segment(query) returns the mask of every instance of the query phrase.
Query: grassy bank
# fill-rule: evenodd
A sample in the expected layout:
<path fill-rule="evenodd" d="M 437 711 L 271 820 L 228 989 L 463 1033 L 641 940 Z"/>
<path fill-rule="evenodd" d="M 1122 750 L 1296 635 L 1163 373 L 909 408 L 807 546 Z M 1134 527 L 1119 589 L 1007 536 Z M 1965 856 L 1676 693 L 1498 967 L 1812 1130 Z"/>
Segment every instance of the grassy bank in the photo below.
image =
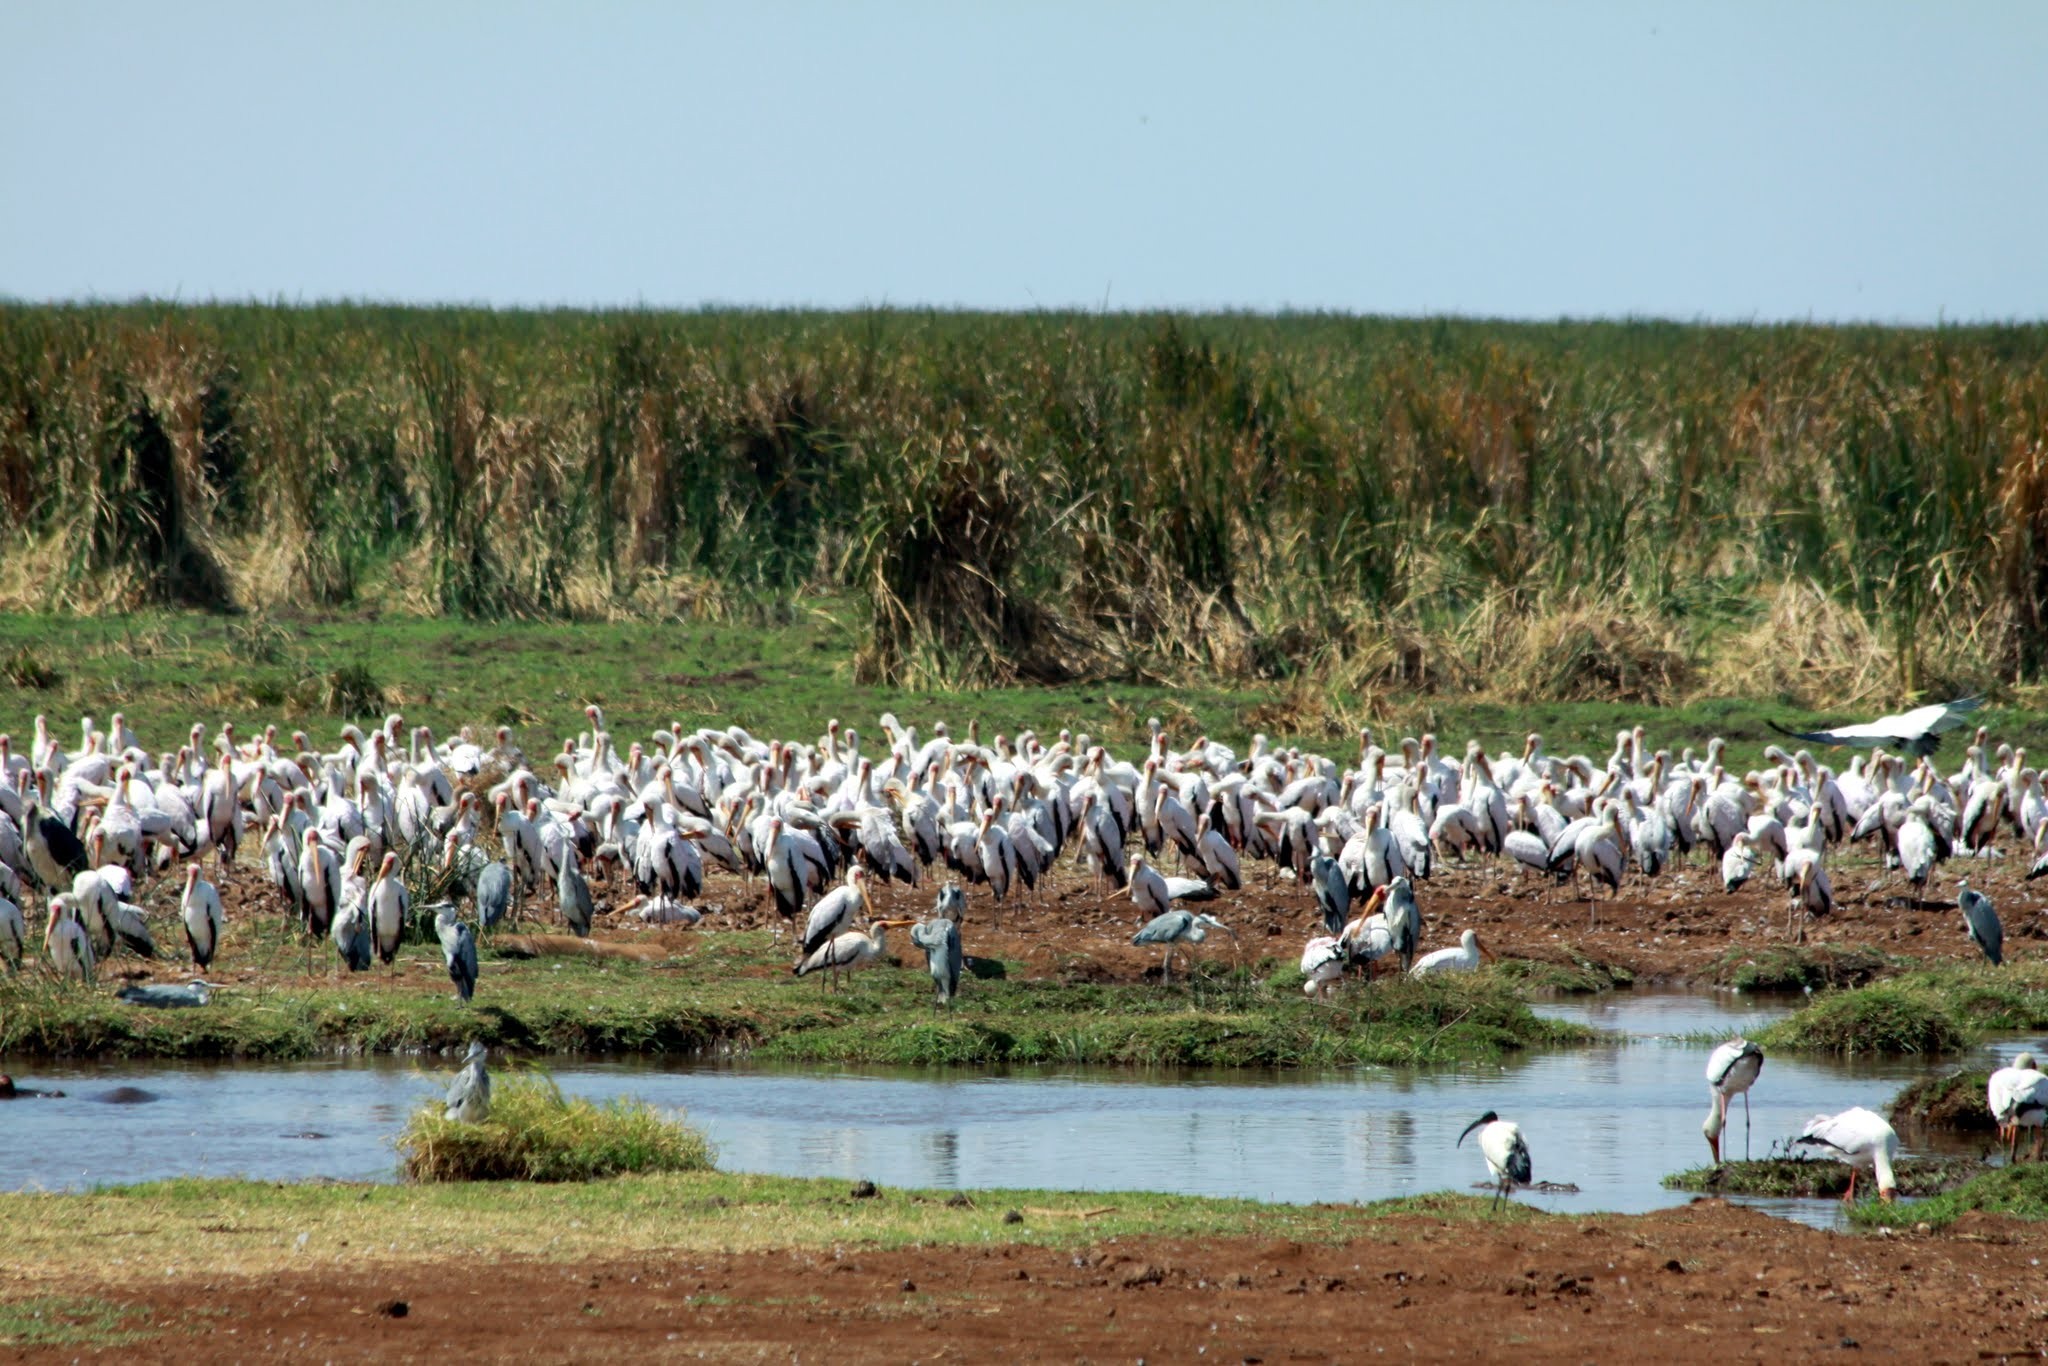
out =
<path fill-rule="evenodd" d="M 767 1059 L 913 1065 L 1088 1064 L 1283 1067 L 1493 1060 L 1517 1050 L 1582 1041 L 1586 1030 L 1535 1016 L 1505 982 L 1486 975 L 1388 981 L 1330 1008 L 1307 1002 L 1284 974 L 1208 966 L 1188 986 L 1118 985 L 1015 980 L 975 982 L 944 1017 L 929 1013 L 929 980 L 921 968 L 870 970 L 839 994 L 791 979 L 762 934 L 736 932 L 690 939 L 683 958 L 657 963 L 488 959 L 474 1007 L 465 1008 L 446 990 L 437 961 L 411 956 L 402 983 L 289 984 L 225 988 L 204 1010 L 147 1011 L 115 1001 L 110 992 L 0 982 L 0 1051 L 37 1056 L 295 1059 L 330 1053 L 458 1049 L 473 1039 L 522 1052 L 687 1053 L 746 1051 Z"/>
<path fill-rule="evenodd" d="M 1909 1205 L 1882 1206 L 1877 1202 L 1860 1202 L 1851 1212 L 1851 1221 L 1869 1227 L 1914 1227 L 1924 1223 L 1935 1229 L 1945 1228 L 1972 1211 L 2036 1220 L 2048 1218 L 2048 1164 L 2024 1164 L 1990 1170 L 1948 1191 Z"/>
<path fill-rule="evenodd" d="M 1901 1090 L 1888 1108 L 1893 1123 L 1954 1132 L 1992 1134 L 1998 1129 L 1988 1109 L 1987 1096 L 1988 1071 L 1979 1069 L 1949 1072 L 1915 1081 Z"/>
<path fill-rule="evenodd" d="M 107 1239 L 121 1239 L 126 1276 L 176 1266 L 242 1274 L 356 1258 L 365 1247 L 392 1261 L 498 1254 L 565 1260 L 654 1252 L 1007 1243 L 1082 1246 L 1132 1234 L 1174 1237 L 1255 1236 L 1324 1243 L 1373 1234 L 1374 1220 L 1414 1212 L 1439 1219 L 1542 1218 L 1519 1204 L 1492 1216 L 1485 1198 L 1443 1193 L 1364 1205 L 1301 1206 L 1132 1192 L 1062 1192 L 1035 1190 L 923 1191 L 886 1188 L 858 1198 L 847 1181 L 700 1172 L 551 1185 L 491 1182 L 420 1185 L 291 1184 L 185 1179 L 70 1194 L 17 1194 L 0 1201 L 0 1233 L 14 1268 L 44 1276 L 105 1272 Z"/>
<path fill-rule="evenodd" d="M 995 688 L 878 686 L 857 681 L 854 661 L 862 646 L 857 603 L 841 597 L 793 611 L 768 608 L 737 622 L 493 623 L 338 615 L 228 618 L 185 610 L 83 618 L 0 614 L 0 727 L 21 737 L 35 714 L 47 714 L 65 741 L 75 743 L 72 718 L 121 711 L 149 749 L 176 748 L 193 722 L 233 720 L 251 732 L 272 721 L 301 728 L 325 745 L 344 721 L 378 721 L 392 708 L 446 736 L 462 726 L 512 725 L 530 754 L 544 753 L 587 726 L 582 707 L 599 702 L 622 738 L 662 726 L 741 725 L 760 736 L 817 737 L 832 716 L 870 731 L 884 710 L 928 735 L 932 721 L 983 721 L 985 735 L 1029 725 L 1045 737 L 1072 728 L 1129 754 L 1149 739 L 1146 720 L 1159 715 L 1179 735 L 1206 734 L 1242 749 L 1255 732 L 1345 753 L 1355 744 L 1354 723 L 1371 723 L 1384 741 L 1433 729 L 1455 746 L 1468 736 L 1518 751 L 1528 729 L 1541 731 L 1551 752 L 1607 754 L 1617 730 L 1645 723 L 1656 743 L 1701 745 L 1712 734 L 1728 739 L 1730 763 L 1753 768 L 1777 736 L 1766 723 L 1825 719 L 1766 698 L 1706 700 L 1659 710 L 1615 702 L 1506 702 L 1349 688 L 1308 691 L 1272 681 L 1176 687 L 1144 681 Z M 1986 715 L 2002 735 L 2048 735 L 2048 712 L 2003 706 Z"/>
<path fill-rule="evenodd" d="M 89 612 L 144 602 L 353 611 L 373 603 L 424 616 L 688 619 L 813 592 L 856 594 L 864 633 L 855 669 L 873 681 L 1276 678 L 1365 688 L 1660 701 L 1705 691 L 1824 698 L 2039 677 L 2048 662 L 2048 326 L 1910 329 L 1396 320 L 1334 316 L 486 311 L 341 305 L 310 307 L 0 304 L 0 501 L 15 529 L 0 600 Z"/>
<path fill-rule="evenodd" d="M 430 1099 L 415 1111 L 397 1141 L 403 1173 L 412 1181 L 590 1181 L 619 1175 L 703 1171 L 713 1168 L 713 1151 L 700 1131 L 638 1099 L 622 1096 L 603 1102 L 566 1097 L 547 1075 L 501 1075 L 492 1085 L 487 1117 L 474 1121 L 446 1118 L 444 1101 Z"/>
<path fill-rule="evenodd" d="M 1982 963 L 1943 963 L 1907 972 L 1877 984 L 1827 993 L 1805 1008 L 1757 1033 L 1757 1041 L 1769 1050 L 1813 1051 L 1846 1055 L 1864 1053 L 1936 1053 L 1954 1050 L 1990 1033 L 2048 1030 L 2048 963 L 2014 961 L 1998 969 Z"/>

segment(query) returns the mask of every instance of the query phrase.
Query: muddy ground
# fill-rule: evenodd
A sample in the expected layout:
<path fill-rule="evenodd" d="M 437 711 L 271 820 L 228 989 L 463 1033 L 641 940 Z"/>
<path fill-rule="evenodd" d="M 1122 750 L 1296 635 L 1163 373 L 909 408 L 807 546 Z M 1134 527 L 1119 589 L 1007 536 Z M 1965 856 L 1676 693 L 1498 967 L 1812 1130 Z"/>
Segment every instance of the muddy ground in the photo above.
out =
<path fill-rule="evenodd" d="M 1733 894 L 1723 891 L 1718 874 L 1697 861 L 1649 882 L 1638 876 L 1591 902 L 1500 863 L 1446 867 L 1417 892 L 1424 919 L 1423 950 L 1451 946 L 1468 926 L 1499 956 L 1568 965 L 1585 962 L 1620 967 L 1640 986 L 1726 981 L 1740 957 L 1788 944 L 1787 899 L 1774 880 L 1761 876 Z M 1867 947 L 1905 958 L 1978 958 L 1955 909 L 1957 876 L 1994 898 L 2005 923 L 2007 954 L 2021 959 L 2040 953 L 2048 936 L 2048 880 L 2026 882 L 2023 861 L 1954 861 L 1939 869 L 1924 901 L 1866 860 L 1844 861 L 1833 868 L 1838 905 L 1833 915 L 1804 924 L 1806 944 Z M 997 906 L 982 887 L 971 888 L 963 943 L 969 955 L 1002 960 L 1011 975 L 1125 982 L 1158 977 L 1161 953 L 1128 943 L 1143 917 L 1068 862 L 1051 882 Z M 1268 955 L 1292 964 L 1317 927 L 1311 892 L 1263 866 L 1252 871 L 1244 888 L 1200 906 L 1239 932 L 1236 941 L 1219 932 L 1197 950 L 1206 957 L 1251 964 Z M 701 936 L 780 923 L 763 884 L 712 871 L 697 904 L 711 911 L 696 929 L 646 927 L 622 911 L 635 894 L 623 876 L 596 878 L 597 937 L 688 956 Z M 299 980 L 305 958 L 270 946 L 241 954 L 232 935 L 208 979 L 218 981 Z M 121 980 L 181 980 L 190 973 L 181 930 L 165 911 L 157 922 L 165 960 L 153 965 L 125 957 L 107 966 Z M 254 869 L 245 867 L 222 889 L 230 925 L 278 915 L 285 905 Z M 884 914 L 916 914 L 930 907 L 933 889 L 889 884 L 872 898 Z M 422 989 L 446 989 L 437 961 L 422 961 L 395 982 Z M 531 929 L 560 933 L 551 891 L 536 896 Z M 378 971 L 347 980 L 359 990 L 389 989 L 394 980 Z M 313 954 L 316 979 L 333 983 L 332 951 L 323 946 Z M 766 962 L 751 971 L 778 976 L 783 969 Z"/>
<path fill-rule="evenodd" d="M 1357 1240 L 1336 1247 L 1237 1241 L 1126 1240 L 1064 1251 L 1024 1246 L 730 1255 L 682 1253 L 622 1262 L 461 1261 L 383 1264 L 371 1258 L 243 1278 L 214 1278 L 197 1271 L 62 1287 L 130 1307 L 119 1326 L 141 1338 L 123 1345 L 13 1349 L 13 1360 L 616 1360 L 651 1356 L 736 1361 L 1210 1361 L 1271 1363 L 1400 1359 L 1545 1362 L 1890 1360 L 1972 1362 L 2036 1356 L 2048 1350 L 2048 1237 L 2027 1226 L 1977 1215 L 1943 1235 L 1885 1237 L 1821 1232 L 1711 1200 L 1651 1215 L 1484 1226 L 1411 1217 L 1362 1224 Z"/>

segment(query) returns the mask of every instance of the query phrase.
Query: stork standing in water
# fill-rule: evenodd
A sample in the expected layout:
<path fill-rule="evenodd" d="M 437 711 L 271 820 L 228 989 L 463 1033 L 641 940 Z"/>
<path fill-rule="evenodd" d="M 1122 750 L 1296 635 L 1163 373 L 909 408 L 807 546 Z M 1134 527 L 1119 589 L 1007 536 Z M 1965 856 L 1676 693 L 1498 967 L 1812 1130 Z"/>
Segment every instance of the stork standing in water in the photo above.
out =
<path fill-rule="evenodd" d="M 2032 1127 L 2036 1130 L 2031 1156 L 2035 1161 L 2039 1158 L 2044 1127 L 2048 1120 L 2048 1076 L 2037 1069 L 2031 1053 L 2023 1052 L 2015 1057 L 2012 1064 L 1992 1072 L 1987 1083 L 1987 1103 L 2001 1137 L 2007 1144 L 2009 1164 L 2015 1161 L 2020 1127 Z"/>
<path fill-rule="evenodd" d="M 1459 1146 L 1475 1129 L 1479 1131 L 1478 1144 L 1492 1180 L 1497 1188 L 1493 1208 L 1498 1209 L 1500 1203 L 1513 1188 L 1532 1184 L 1533 1171 L 1529 1148 L 1517 1124 L 1500 1119 L 1495 1111 L 1488 1111 L 1464 1129 L 1455 1145 Z"/>
<path fill-rule="evenodd" d="M 1881 1201 L 1891 1202 L 1896 1196 L 1896 1182 L 1892 1164 L 1897 1148 L 1897 1134 L 1883 1118 L 1864 1108 L 1856 1107 L 1833 1116 L 1819 1115 L 1810 1120 L 1796 1143 L 1820 1147 L 1851 1168 L 1851 1180 L 1843 1202 L 1853 1201 L 1858 1171 L 1873 1170 Z"/>
<path fill-rule="evenodd" d="M 1739 1093 L 1745 1101 L 1745 1160 L 1749 1159 L 1750 1107 L 1748 1093 L 1760 1074 L 1764 1059 L 1762 1051 L 1757 1045 L 1742 1038 L 1735 1038 L 1717 1047 L 1709 1058 L 1706 1069 L 1706 1078 L 1710 1086 L 1711 1108 L 1703 1127 L 1715 1165 L 1721 1164 L 1720 1136 L 1726 1124 L 1727 1112 L 1733 1097 Z"/>

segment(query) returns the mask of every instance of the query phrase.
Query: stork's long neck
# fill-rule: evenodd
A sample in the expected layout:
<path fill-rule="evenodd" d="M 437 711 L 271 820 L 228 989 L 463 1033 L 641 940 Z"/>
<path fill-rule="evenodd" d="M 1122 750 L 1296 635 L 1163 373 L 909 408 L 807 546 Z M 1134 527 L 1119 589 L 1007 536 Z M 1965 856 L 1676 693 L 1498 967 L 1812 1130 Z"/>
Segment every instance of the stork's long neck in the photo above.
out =
<path fill-rule="evenodd" d="M 1873 1166 L 1880 1194 L 1897 1189 L 1889 1151 L 1885 1144 L 1879 1142 L 1873 1150 Z"/>

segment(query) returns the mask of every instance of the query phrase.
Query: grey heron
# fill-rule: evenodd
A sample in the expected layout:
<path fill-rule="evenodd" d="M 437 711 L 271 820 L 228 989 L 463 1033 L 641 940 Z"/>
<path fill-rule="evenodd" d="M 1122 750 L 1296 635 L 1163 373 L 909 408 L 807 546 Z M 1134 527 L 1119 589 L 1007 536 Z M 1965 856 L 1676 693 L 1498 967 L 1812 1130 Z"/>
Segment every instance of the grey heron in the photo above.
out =
<path fill-rule="evenodd" d="M 590 938 L 592 920 L 594 915 L 594 902 L 587 882 L 577 865 L 574 848 L 565 844 L 557 877 L 557 892 L 559 908 L 566 924 L 577 937 Z"/>
<path fill-rule="evenodd" d="M 1465 1128 L 1454 1147 L 1462 1145 L 1463 1139 L 1478 1130 L 1478 1145 L 1496 1189 L 1493 1208 L 1497 1209 L 1504 1198 L 1517 1186 L 1526 1187 L 1532 1183 L 1533 1171 L 1529 1148 L 1517 1124 L 1499 1119 L 1496 1112 L 1489 1110 Z"/>
<path fill-rule="evenodd" d="M 2023 1052 L 2015 1057 L 2011 1065 L 1991 1072 L 1987 1085 L 1987 1103 L 2002 1139 L 2007 1142 L 2009 1163 L 2015 1161 L 2020 1127 L 2033 1127 L 2036 1131 L 2031 1157 L 2039 1160 L 2044 1124 L 2048 1124 L 2048 1076 L 2039 1070 L 2031 1053 Z"/>
<path fill-rule="evenodd" d="M 1394 939 L 1394 950 L 1399 955 L 1404 972 L 1413 968 L 1421 931 L 1421 919 L 1412 884 L 1406 876 L 1396 876 L 1387 885 L 1383 914 Z"/>
<path fill-rule="evenodd" d="M 1921 758 L 1939 750 L 1940 736 L 1966 724 L 1966 716 L 1983 705 L 1982 696 L 1924 706 L 1873 721 L 1802 733 L 1770 722 L 1773 729 L 1790 737 L 1820 744 L 1866 748 L 1881 746 L 1902 750 Z"/>
<path fill-rule="evenodd" d="M 1755 1044 L 1743 1038 L 1736 1038 L 1719 1045 L 1710 1056 L 1705 1070 L 1711 1093 L 1710 1113 L 1702 1127 L 1715 1163 L 1720 1164 L 1720 1135 L 1726 1123 L 1727 1112 L 1733 1096 L 1741 1093 L 1745 1103 L 1745 1160 L 1749 1155 L 1750 1113 L 1749 1091 L 1760 1074 L 1764 1059 L 1763 1051 Z"/>
<path fill-rule="evenodd" d="M 964 889 L 958 882 L 949 882 L 939 890 L 931 913 L 934 918 L 946 920 L 958 924 L 964 919 L 967 901 Z"/>
<path fill-rule="evenodd" d="M 957 992 L 963 963 L 963 957 L 959 927 L 955 921 L 936 916 L 919 922 L 911 927 L 910 937 L 913 943 L 925 951 L 929 973 L 934 981 L 936 1003 L 943 1006 L 950 1004 Z"/>
<path fill-rule="evenodd" d="M 479 924 L 485 929 L 492 929 L 504 918 L 510 906 L 512 891 L 512 874 L 504 863 L 493 860 L 482 869 L 477 878 L 475 895 Z"/>
<path fill-rule="evenodd" d="M 446 968 L 462 1002 L 471 1002 L 478 975 L 478 959 L 474 936 L 468 925 L 460 921 L 458 911 L 454 903 L 446 903 L 439 908 L 436 918 L 436 933 L 442 949 Z"/>
<path fill-rule="evenodd" d="M 1958 882 L 1958 902 L 1966 933 L 1993 965 L 2002 965 L 2003 928 L 1993 904 L 1988 897 L 1970 888 L 1966 879 Z"/>
<path fill-rule="evenodd" d="M 1327 933 L 1331 936 L 1341 935 L 1350 913 L 1351 897 L 1349 882 L 1337 860 L 1319 852 L 1310 859 L 1309 868 L 1312 885 Z"/>
<path fill-rule="evenodd" d="M 1818 1115 L 1809 1120 L 1796 1143 L 1822 1148 L 1851 1168 L 1850 1184 L 1844 1202 L 1853 1201 L 1857 1174 L 1864 1169 L 1873 1171 L 1881 1200 L 1889 1202 L 1895 1198 L 1897 1185 L 1891 1162 L 1897 1151 L 1897 1134 L 1883 1118 L 1860 1106 L 1832 1116 Z"/>
<path fill-rule="evenodd" d="M 486 1063 L 488 1049 L 481 1041 L 473 1041 L 468 1048 L 463 1065 L 457 1072 L 446 1093 L 444 1119 L 469 1123 L 481 1122 L 489 1117 L 491 1085 Z"/>
<path fill-rule="evenodd" d="M 5 897 L 0 897 L 0 958 L 5 958 L 11 969 L 18 972 L 24 957 L 27 934 L 26 922 L 20 907 L 13 901 Z"/>
<path fill-rule="evenodd" d="M 1131 943 L 1141 945 L 1166 945 L 1162 969 L 1162 982 L 1169 982 L 1172 956 L 1181 944 L 1196 944 L 1202 942 L 1210 929 L 1220 929 L 1236 938 L 1236 931 L 1213 916 L 1174 909 L 1157 916 L 1134 934 Z"/>

